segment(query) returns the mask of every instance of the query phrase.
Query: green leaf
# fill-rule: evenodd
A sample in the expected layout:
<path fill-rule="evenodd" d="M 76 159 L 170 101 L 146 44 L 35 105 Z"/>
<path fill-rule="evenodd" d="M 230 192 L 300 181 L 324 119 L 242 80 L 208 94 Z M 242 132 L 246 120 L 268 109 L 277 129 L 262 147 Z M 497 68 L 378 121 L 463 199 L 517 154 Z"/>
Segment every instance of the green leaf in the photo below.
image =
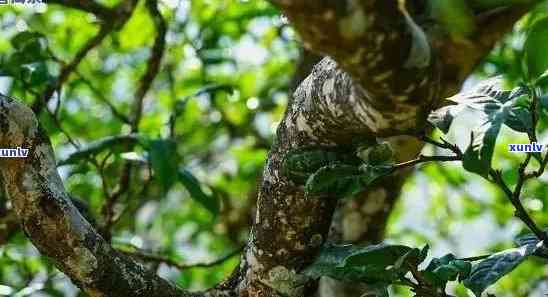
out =
<path fill-rule="evenodd" d="M 220 208 L 220 202 L 216 195 L 207 195 L 203 190 L 198 179 L 189 171 L 185 169 L 179 171 L 178 177 L 180 182 L 187 190 L 192 198 L 193 199 L 200 204 L 211 213 L 216 216 L 219 212 Z"/>
<path fill-rule="evenodd" d="M 516 237 L 514 240 L 515 244 L 519 247 L 520 246 L 531 245 L 535 245 L 539 244 L 540 241 L 535 234 L 531 233 L 529 233 L 524 235 Z M 540 245 L 538 249 L 536 250 L 534 254 L 535 256 L 543 258 L 548 259 L 548 249 L 545 245 Z M 547 233 L 548 230 L 543 230 Z"/>
<path fill-rule="evenodd" d="M 45 62 L 38 62 L 34 63 L 21 65 L 21 78 L 25 81 L 29 83 L 33 86 L 40 85 L 50 80 L 52 78 L 49 74 L 47 66 Z"/>
<path fill-rule="evenodd" d="M 12 45 L 16 51 L 11 57 L 10 63 L 16 63 L 20 65 L 40 61 L 44 61 L 50 57 L 47 51 L 47 39 L 41 33 L 24 31 L 15 35 L 11 40 Z"/>
<path fill-rule="evenodd" d="M 160 184 L 164 193 L 168 192 L 177 180 L 178 174 L 179 159 L 177 156 L 176 144 L 173 140 L 167 139 L 156 139 L 148 142 L 147 146 L 151 165 L 154 171 L 154 177 Z"/>
<path fill-rule="evenodd" d="M 508 117 L 505 122 L 508 127 L 518 132 L 527 133 L 533 133 L 533 127 L 532 116 L 529 109 L 521 106 L 516 107 L 512 108 Z"/>
<path fill-rule="evenodd" d="M 469 2 L 471 6 L 475 9 L 481 10 L 498 8 L 507 6 L 516 5 L 530 4 L 533 3 L 538 0 L 470 0 Z"/>
<path fill-rule="evenodd" d="M 12 46 L 17 50 L 21 50 L 25 49 L 25 47 L 32 43 L 40 42 L 40 40 L 46 40 L 45 36 L 42 34 L 38 32 L 23 31 L 19 33 L 12 37 L 11 42 Z"/>
<path fill-rule="evenodd" d="M 429 115 L 428 120 L 433 126 L 441 130 L 444 134 L 448 133 L 454 119 L 465 109 L 465 105 L 449 105 L 434 111 Z"/>
<path fill-rule="evenodd" d="M 467 278 L 471 270 L 471 264 L 465 261 L 456 259 L 456 257 L 452 254 L 448 254 L 440 258 L 434 258 L 423 272 L 423 275 L 433 284 L 439 288 L 445 288 L 447 281 L 454 281 L 458 278 L 460 280 Z"/>
<path fill-rule="evenodd" d="M 455 118 L 459 116 L 464 110 L 469 109 L 479 111 L 486 116 L 501 107 L 500 105 L 512 99 L 520 98 L 524 93 L 524 89 L 520 87 L 512 91 L 502 90 L 502 81 L 500 77 L 495 77 L 483 81 L 479 83 L 470 90 L 445 99 L 454 104 L 445 106 L 439 109 L 434 111 L 429 115 L 428 120 L 431 124 L 439 129 L 445 134 L 447 134 Z"/>
<path fill-rule="evenodd" d="M 380 244 L 365 247 L 346 245 L 327 245 L 322 248 L 319 255 L 313 263 L 302 272 L 311 278 L 318 278 L 322 276 L 329 276 L 336 279 L 350 281 L 354 281 L 370 283 L 390 283 L 396 279 L 401 275 L 401 271 L 393 268 L 396 262 L 412 249 L 410 247 L 399 245 L 394 245 Z"/>
<path fill-rule="evenodd" d="M 336 245 L 326 244 L 321 249 L 319 254 L 312 264 L 307 267 L 303 272 L 307 276 L 317 279 L 323 276 L 328 276 L 341 279 L 344 271 L 339 269 L 341 264 L 344 263 L 345 258 L 349 257 L 353 253 L 360 249 L 359 247 L 348 244 L 346 245 Z"/>
<path fill-rule="evenodd" d="M 358 151 L 358 156 L 364 161 L 369 164 L 374 165 L 384 164 L 389 163 L 393 160 L 394 153 L 391 145 L 387 142 L 383 142 L 367 147 L 366 149 Z"/>
<path fill-rule="evenodd" d="M 312 195 L 319 194 L 334 194 L 341 198 L 353 195 L 359 192 L 363 189 L 361 182 L 361 175 L 362 173 L 358 167 L 350 165 L 339 164 L 335 164 L 322 167 L 316 172 L 310 176 L 305 185 L 305 192 Z"/>
<path fill-rule="evenodd" d="M 443 108 L 433 113 L 429 120 L 444 132 L 447 132 L 454 118 L 466 108 L 474 110 L 479 112 L 483 122 L 480 126 L 473 129 L 471 136 L 470 143 L 465 152 L 463 158 L 463 167 L 467 170 L 483 176 L 487 176 L 490 169 L 495 145 L 499 133 L 502 125 L 507 121 L 519 99 L 525 92 L 521 86 L 512 91 L 502 90 L 500 78 L 492 78 L 479 84 L 471 90 L 466 92 L 458 94 L 448 99 L 451 101 L 457 103 L 457 105 L 449 106 Z M 515 124 L 512 120 L 510 124 Z"/>
<path fill-rule="evenodd" d="M 414 248 L 410 250 L 397 260 L 394 265 L 393 269 L 399 272 L 401 276 L 405 275 L 410 269 L 412 267 L 417 270 L 419 265 L 425 260 L 429 248 L 430 247 L 426 246 L 422 249 Z"/>
<path fill-rule="evenodd" d="M 119 151 L 124 151 L 133 147 L 139 140 L 140 136 L 136 134 L 131 134 L 129 135 L 111 136 L 103 138 L 99 140 L 90 143 L 83 148 L 71 154 L 65 159 L 59 162 L 58 165 L 59 166 L 74 164 L 82 160 L 84 160 L 97 155 L 109 149 L 114 152 Z"/>
<path fill-rule="evenodd" d="M 320 168 L 338 163 L 347 165 L 356 164 L 360 162 L 358 158 L 346 152 L 339 151 L 333 148 L 317 146 L 305 146 L 289 151 L 285 157 L 284 162 L 282 167 L 284 174 L 288 176 L 293 182 L 300 184 L 306 183 L 310 176 L 318 171 Z"/>
<path fill-rule="evenodd" d="M 532 81 L 536 80 L 541 77 L 548 68 L 548 57 L 546 54 L 548 51 L 548 17 L 539 20 L 534 23 L 528 33 L 524 46 L 524 53 L 525 65 L 527 66 L 526 73 L 528 73 L 529 79 Z"/>
<path fill-rule="evenodd" d="M 387 165 L 373 165 L 365 164 L 359 167 L 362 172 L 361 179 L 362 184 L 365 186 L 369 185 L 375 181 L 379 178 L 390 174 L 394 171 L 394 167 L 395 166 L 386 164 Z"/>
<path fill-rule="evenodd" d="M 538 248 L 538 245 L 530 244 L 531 245 L 526 245 L 519 248 L 503 251 L 492 255 L 486 259 L 475 265 L 473 267 L 468 278 L 464 279 L 464 285 L 468 288 L 473 291 L 476 296 L 480 297 L 483 291 L 488 287 L 493 284 L 501 278 L 512 271 L 530 255 L 534 253 Z"/>

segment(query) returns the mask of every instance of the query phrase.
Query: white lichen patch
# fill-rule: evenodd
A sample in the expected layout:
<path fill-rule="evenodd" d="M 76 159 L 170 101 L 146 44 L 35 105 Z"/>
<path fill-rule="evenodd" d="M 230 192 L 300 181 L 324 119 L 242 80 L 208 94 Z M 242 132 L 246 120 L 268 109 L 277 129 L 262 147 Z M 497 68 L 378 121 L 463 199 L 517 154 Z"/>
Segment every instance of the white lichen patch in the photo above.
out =
<path fill-rule="evenodd" d="M 309 124 L 307 119 L 304 114 L 305 113 L 299 113 L 295 121 L 296 127 L 298 132 L 302 131 L 306 133 L 308 135 L 313 135 L 314 130 Z"/>
<path fill-rule="evenodd" d="M 19 103 L 15 101 L 11 101 L 13 102 L 6 104 L 7 108 L 6 112 L 9 118 L 10 118 L 10 122 L 14 123 L 19 128 L 21 132 L 26 132 L 35 131 L 38 124 L 37 120 L 33 112 L 30 108 L 23 104 Z M 0 98 L 0 100 L 5 100 Z"/>
<path fill-rule="evenodd" d="M 368 229 L 368 225 L 363 216 L 356 210 L 352 210 L 351 212 L 345 213 L 342 224 L 343 226 L 343 240 L 350 242 L 358 240 Z"/>
<path fill-rule="evenodd" d="M 260 263 L 255 254 L 255 248 L 252 244 L 246 251 L 245 257 L 246 259 L 246 261 L 251 268 L 251 269 L 255 271 L 259 271 L 263 269 L 263 265 Z"/>
<path fill-rule="evenodd" d="M 307 282 L 308 278 L 302 275 L 297 274 L 295 270 L 290 270 L 283 266 L 276 266 L 268 271 L 266 278 L 260 278 L 261 282 L 274 290 L 284 296 L 292 297 L 303 296 L 304 284 Z"/>
<path fill-rule="evenodd" d="M 335 87 L 335 78 L 331 77 L 325 80 L 322 86 L 322 92 L 325 97 L 329 97 L 334 93 Z"/>
<path fill-rule="evenodd" d="M 75 247 L 73 251 L 69 257 L 65 261 L 65 263 L 70 270 L 70 272 L 74 277 L 85 284 L 90 284 L 94 281 L 91 276 L 94 270 L 98 268 L 98 262 L 96 258 L 92 252 L 85 248 Z"/>
<path fill-rule="evenodd" d="M 131 265 L 125 261 L 119 258 L 115 258 L 115 263 L 120 269 L 122 278 L 126 281 L 133 291 L 139 291 L 147 289 L 147 280 L 142 272 L 146 269 L 138 263 L 132 261 Z"/>
<path fill-rule="evenodd" d="M 387 195 L 387 194 L 386 190 L 382 188 L 378 188 L 367 195 L 367 199 L 366 200 L 363 204 L 361 208 L 362 212 L 369 215 L 374 214 L 378 212 L 384 208 Z"/>
<path fill-rule="evenodd" d="M 30 202 L 33 202 L 40 198 L 41 194 L 41 190 L 37 182 L 33 172 L 29 171 L 25 171 L 22 175 L 22 189 L 24 192 L 25 199 Z"/>

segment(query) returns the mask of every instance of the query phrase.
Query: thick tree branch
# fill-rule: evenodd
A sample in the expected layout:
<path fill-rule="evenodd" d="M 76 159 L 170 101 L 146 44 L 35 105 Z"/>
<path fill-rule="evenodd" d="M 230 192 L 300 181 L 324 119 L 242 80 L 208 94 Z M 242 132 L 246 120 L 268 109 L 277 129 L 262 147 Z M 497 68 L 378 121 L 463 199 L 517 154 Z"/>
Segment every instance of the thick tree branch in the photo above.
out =
<path fill-rule="evenodd" d="M 0 159 L 0 173 L 9 198 L 25 232 L 41 253 L 55 260 L 57 267 L 66 274 L 81 288 L 91 296 L 110 296 L 114 297 L 137 296 L 195 296 L 177 288 L 173 285 L 157 276 L 129 258 L 115 251 L 93 228 L 82 216 L 71 202 L 67 193 L 57 172 L 53 153 L 48 139 L 40 127 L 36 118 L 30 109 L 10 98 L 0 95 L 0 147 L 29 149 L 29 156 L 25 158 Z"/>

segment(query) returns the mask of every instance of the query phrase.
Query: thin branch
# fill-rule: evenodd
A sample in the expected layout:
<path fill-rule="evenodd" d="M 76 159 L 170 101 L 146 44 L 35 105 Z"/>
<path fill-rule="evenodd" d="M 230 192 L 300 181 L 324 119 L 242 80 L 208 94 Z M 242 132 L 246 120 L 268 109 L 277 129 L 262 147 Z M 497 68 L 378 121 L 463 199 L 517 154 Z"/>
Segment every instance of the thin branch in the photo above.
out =
<path fill-rule="evenodd" d="M 155 77 L 158 75 L 161 65 L 161 61 L 165 51 L 166 43 L 167 25 L 158 8 L 158 4 L 156 0 L 147 0 L 146 5 L 153 20 L 156 27 L 157 34 L 151 51 L 151 55 L 148 60 L 146 72 L 141 78 L 139 85 L 134 97 L 133 111 L 131 121 L 132 131 L 136 133 L 142 115 L 143 101 L 146 94 L 149 90 Z"/>
<path fill-rule="evenodd" d="M 48 0 L 48 4 L 57 4 L 75 9 L 81 10 L 86 12 L 91 13 L 98 17 L 102 19 L 107 19 L 113 16 L 114 12 L 113 9 L 104 6 L 94 1 L 90 1 L 68 0 Z"/>
<path fill-rule="evenodd" d="M 210 262 L 188 264 L 180 263 L 167 257 L 162 256 L 139 250 L 134 251 L 118 250 L 125 254 L 141 260 L 147 262 L 162 263 L 171 267 L 174 267 L 180 270 L 184 270 L 196 268 L 208 268 L 213 267 L 219 265 L 236 256 L 241 254 L 245 246 L 241 246 L 241 247 L 220 258 Z"/>
<path fill-rule="evenodd" d="M 456 161 L 460 161 L 463 159 L 457 155 L 453 156 L 429 156 L 421 155 L 417 158 L 412 160 L 397 164 L 394 166 L 394 170 L 396 170 L 414 166 L 421 163 L 431 162 L 435 161 L 442 162 Z"/>
<path fill-rule="evenodd" d="M 48 85 L 46 89 L 42 95 L 37 97 L 35 101 L 32 106 L 32 110 L 36 113 L 40 112 L 48 102 L 55 91 L 58 91 L 71 74 L 92 49 L 99 45 L 104 39 L 113 29 L 112 24 L 103 24 L 100 28 L 99 32 L 86 43 L 78 52 L 70 62 L 62 67 L 59 76 L 56 81 Z"/>
<path fill-rule="evenodd" d="M 529 215 L 523 206 L 520 199 L 521 187 L 522 186 L 516 187 L 516 192 L 512 192 L 503 179 L 501 171 L 497 171 L 491 170 L 490 175 L 493 179 L 494 183 L 498 185 L 503 191 L 516 210 L 516 216 L 536 235 L 538 239 L 543 241 L 546 245 L 548 242 L 546 233 L 539 228 Z M 518 185 L 523 182 L 518 181 Z M 519 180 L 523 179 L 520 176 Z"/>
<path fill-rule="evenodd" d="M 492 255 L 483 255 L 479 256 L 471 257 L 462 258 L 458 259 L 458 260 L 470 262 L 474 262 L 483 260 L 491 256 Z"/>
<path fill-rule="evenodd" d="M 61 68 L 59 76 L 56 81 L 48 85 L 42 96 L 37 96 L 37 97 L 32 105 L 32 109 L 35 113 L 39 113 L 48 102 L 55 91 L 58 91 L 66 81 L 72 72 L 76 70 L 78 66 L 91 50 L 98 46 L 111 32 L 120 28 L 128 21 L 132 14 L 138 1 L 139 0 L 134 0 L 130 1 L 122 1 L 119 5 L 114 8 L 109 10 L 109 17 L 102 23 L 98 32 L 95 36 L 88 40 L 86 44 L 79 50 L 70 62 L 66 64 Z M 72 7 L 86 8 L 99 11 L 101 10 L 99 6 L 92 4 L 95 2 L 81 1 L 59 0 L 58 4 L 65 4 Z"/>
<path fill-rule="evenodd" d="M 76 73 L 79 77 L 82 82 L 89 88 L 96 97 L 96 98 L 107 106 L 110 110 L 113 115 L 124 123 L 129 124 L 130 122 L 129 118 L 117 109 L 112 102 L 105 97 L 103 93 L 94 86 L 93 83 L 83 76 L 80 72 L 76 71 Z"/>
<path fill-rule="evenodd" d="M 137 132 L 142 115 L 144 97 L 149 90 L 153 81 L 158 74 L 161 66 L 161 61 L 165 51 L 166 43 L 167 25 L 165 21 L 157 7 L 158 3 L 154 0 L 147 0 L 146 5 L 154 21 L 157 32 L 151 52 L 150 58 L 148 59 L 146 71 L 139 81 L 139 85 L 135 93 L 134 98 L 133 111 L 130 119 L 130 123 L 132 132 Z M 129 190 L 132 172 L 132 163 L 126 162 L 123 166 L 123 170 L 119 181 L 117 190 L 106 200 L 101 212 L 105 218 L 105 224 L 102 229 L 103 236 L 109 241 L 111 237 L 111 229 L 115 221 L 113 209 L 120 197 Z"/>

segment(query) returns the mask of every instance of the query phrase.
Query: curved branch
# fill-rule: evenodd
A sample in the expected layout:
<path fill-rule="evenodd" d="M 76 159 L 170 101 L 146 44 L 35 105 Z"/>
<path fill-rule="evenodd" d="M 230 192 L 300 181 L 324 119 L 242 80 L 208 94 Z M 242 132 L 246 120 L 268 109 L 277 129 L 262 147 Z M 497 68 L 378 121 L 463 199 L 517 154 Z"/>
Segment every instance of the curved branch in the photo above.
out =
<path fill-rule="evenodd" d="M 57 267 L 66 274 L 81 288 L 91 296 L 110 296 L 114 297 L 137 296 L 157 296 L 162 297 L 185 296 L 199 296 L 182 290 L 148 270 L 128 257 L 117 252 L 104 240 L 82 216 L 70 200 L 57 171 L 53 153 L 49 140 L 40 127 L 32 110 L 8 97 L 0 95 L 0 148 L 25 148 L 30 150 L 27 158 L 0 158 L 0 172 L 7 193 L 24 231 L 41 253 L 53 259 Z"/>

